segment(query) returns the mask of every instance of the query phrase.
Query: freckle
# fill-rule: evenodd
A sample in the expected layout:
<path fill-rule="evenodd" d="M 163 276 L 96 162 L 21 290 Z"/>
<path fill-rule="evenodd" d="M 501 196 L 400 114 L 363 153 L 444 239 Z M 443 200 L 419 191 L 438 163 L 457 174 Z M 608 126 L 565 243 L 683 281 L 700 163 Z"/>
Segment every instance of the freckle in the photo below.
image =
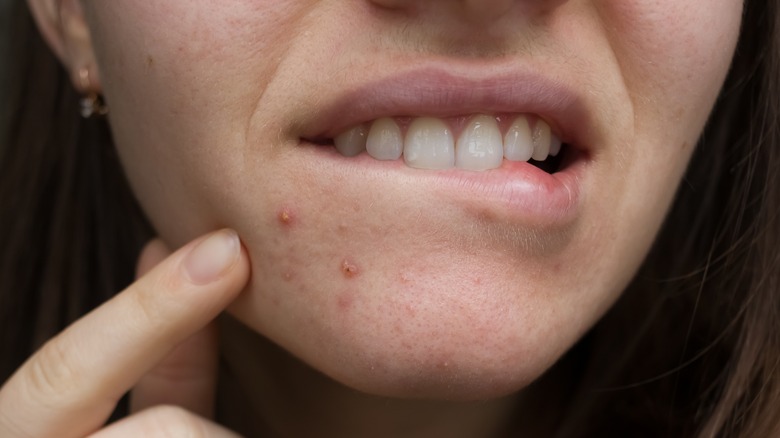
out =
<path fill-rule="evenodd" d="M 343 274 L 346 278 L 353 278 L 359 274 L 359 268 L 353 263 L 347 259 L 343 259 L 341 266 L 341 270 Z"/>
<path fill-rule="evenodd" d="M 154 59 L 151 55 L 147 55 L 146 62 L 146 67 L 149 68 L 153 67 L 154 65 Z"/>

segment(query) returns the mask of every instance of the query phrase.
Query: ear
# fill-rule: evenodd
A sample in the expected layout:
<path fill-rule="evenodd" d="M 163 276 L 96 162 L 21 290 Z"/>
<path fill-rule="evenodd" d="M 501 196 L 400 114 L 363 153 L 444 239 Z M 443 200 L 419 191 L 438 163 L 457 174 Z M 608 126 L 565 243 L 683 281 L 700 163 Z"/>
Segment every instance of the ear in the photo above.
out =
<path fill-rule="evenodd" d="M 100 79 L 89 28 L 84 17 L 81 0 L 27 0 L 32 14 L 43 37 L 69 73 L 74 86 L 83 93 L 100 92 Z"/>

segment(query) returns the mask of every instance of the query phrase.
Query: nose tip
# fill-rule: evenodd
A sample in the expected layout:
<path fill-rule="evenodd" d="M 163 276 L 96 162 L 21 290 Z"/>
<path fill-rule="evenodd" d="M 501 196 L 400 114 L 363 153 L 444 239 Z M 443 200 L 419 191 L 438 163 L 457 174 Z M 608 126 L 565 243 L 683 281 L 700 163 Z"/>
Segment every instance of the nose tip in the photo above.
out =
<path fill-rule="evenodd" d="M 464 21 L 475 23 L 487 23 L 495 21 L 509 12 L 513 5 L 518 0 L 370 0 L 373 4 L 389 9 L 418 11 L 423 10 L 439 10 L 440 13 L 445 13 L 444 9 L 448 9 L 451 14 L 453 13 L 457 15 Z"/>

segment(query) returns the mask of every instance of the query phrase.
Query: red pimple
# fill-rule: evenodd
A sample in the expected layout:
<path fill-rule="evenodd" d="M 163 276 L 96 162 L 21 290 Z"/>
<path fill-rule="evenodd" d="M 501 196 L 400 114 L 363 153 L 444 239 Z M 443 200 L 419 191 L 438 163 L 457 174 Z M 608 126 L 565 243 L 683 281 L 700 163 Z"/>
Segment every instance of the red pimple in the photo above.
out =
<path fill-rule="evenodd" d="M 342 293 L 337 300 L 337 305 L 339 309 L 344 312 L 351 310 L 353 303 L 353 296 L 348 293 Z"/>
<path fill-rule="evenodd" d="M 280 210 L 277 215 L 277 220 L 278 218 L 279 223 L 285 226 L 290 226 L 294 221 L 294 216 L 291 210 L 285 207 Z"/>
<path fill-rule="evenodd" d="M 343 259 L 341 266 L 341 270 L 343 274 L 346 278 L 353 278 L 359 274 L 359 270 L 357 266 L 348 259 Z"/>

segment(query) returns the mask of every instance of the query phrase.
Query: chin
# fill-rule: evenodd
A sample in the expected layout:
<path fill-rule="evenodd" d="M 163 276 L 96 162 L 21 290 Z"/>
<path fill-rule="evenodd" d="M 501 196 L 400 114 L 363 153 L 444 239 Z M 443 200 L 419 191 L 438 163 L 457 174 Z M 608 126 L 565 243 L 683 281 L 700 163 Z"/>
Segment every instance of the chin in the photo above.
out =
<path fill-rule="evenodd" d="M 467 269 L 451 260 L 468 258 L 462 248 L 452 247 L 449 252 L 425 250 L 416 247 L 394 250 L 392 246 L 380 254 L 372 251 L 361 252 L 355 244 L 349 245 L 351 259 L 335 256 L 347 250 L 334 243 L 328 251 L 296 256 L 296 262 L 308 267 L 305 276 L 285 263 L 255 263 L 260 260 L 285 260 L 282 254 L 253 255 L 253 281 L 229 311 L 239 320 L 313 368 L 342 384 L 365 393 L 394 398 L 463 401 L 495 399 L 523 389 L 547 370 L 599 317 L 617 295 L 620 287 L 611 291 L 572 289 L 567 275 L 538 275 L 539 262 L 518 263 L 517 257 L 486 257 L 490 250 L 472 252 L 470 261 L 479 264 L 479 269 Z"/>

